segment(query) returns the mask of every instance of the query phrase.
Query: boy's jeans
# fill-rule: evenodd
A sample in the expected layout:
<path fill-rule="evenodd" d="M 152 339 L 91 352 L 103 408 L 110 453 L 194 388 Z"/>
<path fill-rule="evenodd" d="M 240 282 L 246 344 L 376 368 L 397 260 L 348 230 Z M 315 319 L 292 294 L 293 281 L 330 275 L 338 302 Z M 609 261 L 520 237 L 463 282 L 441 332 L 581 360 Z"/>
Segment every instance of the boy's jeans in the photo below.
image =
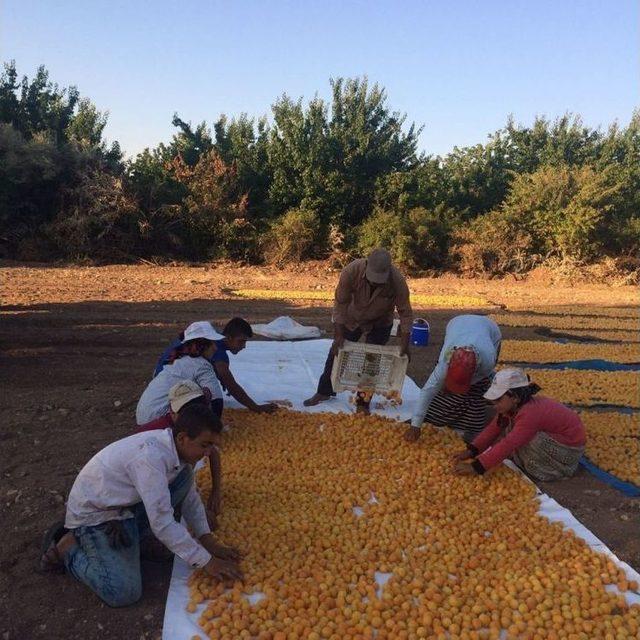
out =
<path fill-rule="evenodd" d="M 140 563 L 140 541 L 152 534 L 143 502 L 128 508 L 134 513 L 134 517 L 120 521 L 131 545 L 116 549 L 112 548 L 105 531 L 109 527 L 109 523 L 92 526 L 83 526 L 73 530 L 77 544 L 69 550 L 65 557 L 65 566 L 74 577 L 85 584 L 109 606 L 118 607 L 130 605 L 140 599 L 142 590 Z M 174 508 L 179 506 L 187 495 L 193 481 L 193 472 L 190 466 L 185 466 L 175 479 L 169 485 L 171 503 Z"/>

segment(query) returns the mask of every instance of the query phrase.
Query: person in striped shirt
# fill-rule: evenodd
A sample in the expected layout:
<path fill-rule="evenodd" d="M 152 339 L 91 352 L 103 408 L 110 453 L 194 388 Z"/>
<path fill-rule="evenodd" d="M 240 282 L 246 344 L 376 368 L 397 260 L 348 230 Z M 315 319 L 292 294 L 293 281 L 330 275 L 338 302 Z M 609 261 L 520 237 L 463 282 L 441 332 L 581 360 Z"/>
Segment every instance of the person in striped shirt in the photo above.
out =
<path fill-rule="evenodd" d="M 447 426 L 463 431 L 465 439 L 471 439 L 484 428 L 487 420 L 487 404 L 483 397 L 490 384 L 499 355 L 502 337 L 498 325 L 486 316 L 467 314 L 453 317 L 447 325 L 442 349 L 436 366 L 422 389 L 409 427 L 405 433 L 405 438 L 412 443 L 419 439 L 423 423 L 427 422 L 439 427 Z"/>

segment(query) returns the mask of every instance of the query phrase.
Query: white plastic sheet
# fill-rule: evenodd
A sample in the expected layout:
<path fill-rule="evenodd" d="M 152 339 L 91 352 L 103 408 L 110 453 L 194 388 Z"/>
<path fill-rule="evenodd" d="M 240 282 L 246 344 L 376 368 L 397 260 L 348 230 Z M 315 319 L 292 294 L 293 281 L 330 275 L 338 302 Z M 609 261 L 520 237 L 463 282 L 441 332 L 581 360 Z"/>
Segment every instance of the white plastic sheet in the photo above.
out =
<path fill-rule="evenodd" d="M 332 398 L 313 407 L 303 407 L 303 401 L 315 393 L 332 341 L 326 339 L 298 342 L 278 342 L 256 341 L 248 343 L 247 348 L 235 356 L 231 356 L 230 367 L 235 377 L 254 400 L 261 403 L 273 400 L 290 400 L 293 410 L 316 412 L 353 412 L 354 408 L 349 402 L 352 393 L 343 392 Z M 403 404 L 397 407 L 392 407 L 381 396 L 374 396 L 371 404 L 372 412 L 387 417 L 404 421 L 410 418 L 419 394 L 419 388 L 409 377 L 405 377 L 402 393 Z M 225 407 L 240 408 L 240 403 L 225 395 Z"/>
<path fill-rule="evenodd" d="M 299 323 L 289 316 L 281 316 L 266 324 L 256 324 L 252 325 L 253 333 L 269 338 L 277 340 L 291 340 L 320 338 L 321 332 L 319 328 L 314 326 L 305 326 Z"/>
<path fill-rule="evenodd" d="M 263 402 L 274 399 L 290 399 L 295 410 L 314 412 L 352 412 L 353 408 L 348 401 L 348 393 L 339 394 L 336 398 L 314 407 L 304 407 L 302 401 L 314 392 L 330 346 L 330 339 L 296 343 L 250 342 L 245 350 L 231 359 L 231 368 L 236 378 L 256 401 Z M 174 563 L 165 612 L 162 640 L 188 640 L 195 635 L 205 636 L 197 624 L 197 620 L 205 605 L 201 604 L 193 615 L 185 610 L 189 601 L 188 578 L 192 569 L 177 557 Z M 628 579 L 640 582 L 640 575 L 633 568 L 621 561 L 594 535 L 567 510 L 546 494 L 539 493 L 540 513 L 553 521 L 560 521 L 582 538 L 596 551 L 605 553 L 625 571 Z M 420 389 L 407 376 L 403 390 L 404 404 L 397 409 L 373 410 L 378 413 L 400 420 L 409 419 Z M 380 574 L 375 577 L 381 587 L 390 574 Z M 640 602 L 640 596 L 626 593 L 628 602 Z M 226 406 L 240 407 L 235 401 L 225 398 Z"/>

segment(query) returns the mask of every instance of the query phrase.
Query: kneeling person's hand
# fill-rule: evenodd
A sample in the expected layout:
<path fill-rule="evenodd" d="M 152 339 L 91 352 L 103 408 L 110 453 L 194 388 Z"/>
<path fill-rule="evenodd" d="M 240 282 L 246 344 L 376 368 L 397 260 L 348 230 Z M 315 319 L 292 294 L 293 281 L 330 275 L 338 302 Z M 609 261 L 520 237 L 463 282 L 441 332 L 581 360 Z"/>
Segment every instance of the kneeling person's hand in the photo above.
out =
<path fill-rule="evenodd" d="M 409 442 L 416 442 L 420 438 L 421 430 L 419 427 L 410 426 L 405 432 L 404 435 L 405 440 Z"/>
<path fill-rule="evenodd" d="M 206 573 L 219 581 L 228 580 L 243 580 L 243 573 L 239 567 L 235 562 L 212 557 L 211 559 L 203 568 Z"/>
<path fill-rule="evenodd" d="M 200 538 L 200 542 L 205 549 L 213 556 L 218 559 L 228 561 L 239 561 L 243 555 L 241 553 L 237 548 L 220 544 L 217 542 L 212 534 L 205 534 Z"/>
<path fill-rule="evenodd" d="M 455 454 L 454 455 L 452 459 L 453 459 L 454 463 L 459 461 L 463 461 L 469 459 L 473 457 L 473 453 L 468 449 L 465 449 Z"/>
<path fill-rule="evenodd" d="M 470 463 L 463 461 L 459 461 L 454 464 L 453 470 L 455 474 L 460 475 L 477 475 Z"/>

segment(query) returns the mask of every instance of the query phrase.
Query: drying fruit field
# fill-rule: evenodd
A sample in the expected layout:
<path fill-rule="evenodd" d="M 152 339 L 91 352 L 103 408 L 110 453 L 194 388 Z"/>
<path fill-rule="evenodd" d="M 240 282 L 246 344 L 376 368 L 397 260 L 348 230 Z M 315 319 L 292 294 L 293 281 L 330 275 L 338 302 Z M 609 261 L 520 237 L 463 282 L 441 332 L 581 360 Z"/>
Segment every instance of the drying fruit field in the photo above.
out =
<path fill-rule="evenodd" d="M 455 478 L 448 473 L 448 457 L 455 447 L 452 434 L 434 434 L 411 450 L 386 420 L 331 417 L 322 430 L 307 416 L 284 411 L 263 425 L 241 413 L 228 417 L 238 426 L 225 435 L 223 537 L 244 549 L 248 588 L 263 589 L 267 596 L 256 612 L 245 609 L 237 589 L 205 606 L 213 586 L 196 575 L 192 584 L 194 604 L 203 616 L 202 638 L 241 624 L 247 633 L 271 620 L 272 636 L 283 633 L 275 627 L 289 618 L 297 629 L 331 637 L 347 629 L 365 633 L 368 624 L 387 637 L 417 636 L 495 634 L 499 626 L 516 634 L 551 638 L 556 629 L 573 625 L 575 637 L 637 637 L 637 614 L 603 589 L 605 582 L 632 589 L 609 563 L 594 555 L 580 541 L 536 516 L 530 485 L 506 468 L 490 479 Z M 43 530 L 64 512 L 64 501 L 78 470 L 101 447 L 130 433 L 135 405 L 161 349 L 191 320 L 209 318 L 219 327 L 236 314 L 260 324 L 283 314 L 330 332 L 330 303 L 338 272 L 316 263 L 285 271 L 231 265 L 70 267 L 8 264 L 0 266 L 0 373 L 2 386 L 0 468 L 3 479 L 0 498 L 4 534 L 0 562 L 0 635 L 3 640 L 83 638 L 92 640 L 128 637 L 136 640 L 160 638 L 171 565 L 143 563 L 144 598 L 130 609 L 110 610 L 67 576 L 39 576 L 33 571 Z M 597 359 L 624 364 L 640 362 L 638 295 L 636 288 L 552 283 L 546 280 L 475 281 L 446 277 L 410 280 L 416 315 L 430 320 L 431 344 L 413 351 L 409 374 L 421 386 L 436 361 L 447 320 L 464 311 L 493 314 L 503 329 L 502 363 L 535 364 Z M 546 393 L 576 405 L 589 432 L 588 456 L 601 467 L 629 481 L 638 482 L 639 412 L 620 413 L 617 406 L 638 407 L 638 371 L 603 372 L 530 368 L 529 372 Z M 640 499 L 626 497 L 581 469 L 572 480 L 541 486 L 606 543 L 619 557 L 640 569 Z M 378 595 L 371 572 L 386 570 L 393 575 Z M 240 602 L 240 615 L 224 608 L 230 602 Z M 264 455 L 267 436 L 275 443 L 270 455 Z M 327 614 L 339 608 L 342 617 Z M 379 503 L 370 503 L 372 490 Z"/>
<path fill-rule="evenodd" d="M 637 637 L 640 630 L 640 604 L 628 606 L 622 593 L 639 589 L 603 554 L 596 554 L 578 537 L 538 515 L 534 486 L 506 466 L 485 478 L 452 476 L 451 459 L 462 447 L 457 434 L 426 429 L 419 447 L 402 441 L 397 423 L 379 418 L 284 411 L 277 421 L 236 411 L 228 418 L 234 425 L 225 442 L 225 509 L 220 534 L 244 550 L 245 582 L 227 589 L 201 572 L 192 573 L 188 611 L 198 614 L 204 638 L 227 640 L 235 638 L 274 640 L 319 639 L 404 639 L 498 640 L 503 629 L 509 639 Z M 199 472 L 200 489 L 207 498 L 211 487 L 208 465 Z M 245 596 L 260 593 L 261 599 L 251 604 Z M 616 585 L 616 592 L 606 591 L 606 585 Z"/>

